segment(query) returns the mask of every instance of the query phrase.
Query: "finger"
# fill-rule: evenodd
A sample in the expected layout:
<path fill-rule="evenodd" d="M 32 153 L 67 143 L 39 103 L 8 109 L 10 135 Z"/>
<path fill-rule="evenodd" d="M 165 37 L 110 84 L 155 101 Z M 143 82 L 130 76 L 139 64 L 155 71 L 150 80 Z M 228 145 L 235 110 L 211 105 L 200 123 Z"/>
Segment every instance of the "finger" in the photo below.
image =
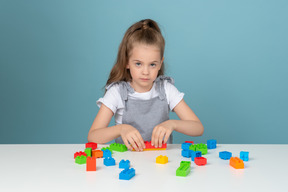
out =
<path fill-rule="evenodd" d="M 128 140 L 129 142 L 136 151 L 139 151 L 139 149 L 135 142 L 133 137 L 132 137 Z"/>
<path fill-rule="evenodd" d="M 158 140 L 159 144 L 159 145 L 157 146 L 162 147 L 163 140 L 165 133 L 165 131 L 161 131 L 159 135 L 159 142 Z"/>
<path fill-rule="evenodd" d="M 156 138 L 157 136 L 156 135 L 158 130 L 158 126 L 156 126 L 153 130 L 151 140 L 151 145 L 154 146 L 156 145 Z"/>
<path fill-rule="evenodd" d="M 133 149 L 130 144 L 129 144 L 127 139 L 126 138 L 124 139 L 122 138 L 124 143 L 129 150 L 133 150 Z"/>
<path fill-rule="evenodd" d="M 142 150 L 146 147 L 144 143 L 144 141 L 140 133 L 138 132 L 136 135 L 138 139 L 137 144 L 139 146 L 140 150 Z"/>
<path fill-rule="evenodd" d="M 164 139 L 163 144 L 166 144 L 172 132 L 171 131 L 167 131 L 165 134 L 165 138 Z"/>
<path fill-rule="evenodd" d="M 159 140 L 160 130 L 157 130 L 157 132 L 155 132 L 154 139 L 155 146 L 156 148 L 159 147 Z"/>

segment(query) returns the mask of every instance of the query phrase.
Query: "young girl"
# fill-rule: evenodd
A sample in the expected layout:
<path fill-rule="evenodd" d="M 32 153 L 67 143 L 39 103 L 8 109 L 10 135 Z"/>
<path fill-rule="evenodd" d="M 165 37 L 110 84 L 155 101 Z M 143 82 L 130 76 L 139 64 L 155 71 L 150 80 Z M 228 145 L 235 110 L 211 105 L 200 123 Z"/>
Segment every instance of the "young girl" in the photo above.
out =
<path fill-rule="evenodd" d="M 141 151 L 145 148 L 144 141 L 151 141 L 151 144 L 156 147 L 161 147 L 162 143 L 172 143 L 172 136 L 171 134 L 174 130 L 190 136 L 199 136 L 203 134 L 204 129 L 202 124 L 198 118 L 185 102 L 183 99 L 184 94 L 178 91 L 174 84 L 174 79 L 164 76 L 164 52 L 165 42 L 160 30 L 156 22 L 149 19 L 145 19 L 134 24 L 127 30 L 119 47 L 117 60 L 110 73 L 109 78 L 106 84 L 106 91 L 104 97 L 99 99 L 97 103 L 100 109 L 92 125 L 88 134 L 88 142 L 106 143 L 114 139 L 118 143 L 124 143 L 129 150 L 135 149 L 137 151 Z M 169 112 L 170 110 L 175 112 L 181 120 L 169 120 Z M 113 115 L 115 115 L 116 126 L 108 127 L 110 121 Z"/>

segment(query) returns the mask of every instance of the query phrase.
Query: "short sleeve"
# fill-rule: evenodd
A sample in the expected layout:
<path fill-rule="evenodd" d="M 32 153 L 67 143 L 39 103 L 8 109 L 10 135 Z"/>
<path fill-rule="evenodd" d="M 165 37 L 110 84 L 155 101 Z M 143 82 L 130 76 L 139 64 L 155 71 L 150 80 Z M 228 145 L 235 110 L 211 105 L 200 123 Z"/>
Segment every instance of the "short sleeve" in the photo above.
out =
<path fill-rule="evenodd" d="M 173 84 L 167 81 L 164 82 L 164 87 L 165 91 L 168 104 L 171 111 L 172 111 L 177 104 L 183 99 L 184 95 L 184 93 L 180 92 Z"/>
<path fill-rule="evenodd" d="M 112 110 L 112 111 L 115 115 L 116 110 L 120 107 L 119 106 L 123 105 L 122 103 L 121 96 L 119 90 L 119 85 L 116 84 L 114 85 L 108 89 L 103 97 L 98 99 L 96 102 L 97 105 L 100 109 L 101 105 L 102 104 L 103 104 Z"/>

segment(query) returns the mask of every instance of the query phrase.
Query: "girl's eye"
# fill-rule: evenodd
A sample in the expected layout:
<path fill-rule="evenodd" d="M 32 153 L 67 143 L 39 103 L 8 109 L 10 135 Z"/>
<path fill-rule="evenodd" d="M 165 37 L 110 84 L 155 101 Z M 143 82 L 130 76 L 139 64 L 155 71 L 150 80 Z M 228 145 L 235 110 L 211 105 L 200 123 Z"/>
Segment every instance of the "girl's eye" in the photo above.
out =
<path fill-rule="evenodd" d="M 156 64 L 151 64 L 152 67 L 156 67 Z"/>
<path fill-rule="evenodd" d="M 138 66 L 141 66 L 141 63 L 137 63 L 134 65 Z"/>

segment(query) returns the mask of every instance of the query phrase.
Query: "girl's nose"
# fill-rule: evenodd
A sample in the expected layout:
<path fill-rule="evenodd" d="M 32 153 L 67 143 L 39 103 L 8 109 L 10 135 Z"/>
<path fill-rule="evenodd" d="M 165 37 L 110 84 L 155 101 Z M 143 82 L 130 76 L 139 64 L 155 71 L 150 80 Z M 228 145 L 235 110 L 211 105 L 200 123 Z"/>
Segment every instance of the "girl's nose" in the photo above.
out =
<path fill-rule="evenodd" d="M 146 75 L 147 74 L 149 74 L 149 68 L 148 67 L 144 67 L 142 73 Z"/>

